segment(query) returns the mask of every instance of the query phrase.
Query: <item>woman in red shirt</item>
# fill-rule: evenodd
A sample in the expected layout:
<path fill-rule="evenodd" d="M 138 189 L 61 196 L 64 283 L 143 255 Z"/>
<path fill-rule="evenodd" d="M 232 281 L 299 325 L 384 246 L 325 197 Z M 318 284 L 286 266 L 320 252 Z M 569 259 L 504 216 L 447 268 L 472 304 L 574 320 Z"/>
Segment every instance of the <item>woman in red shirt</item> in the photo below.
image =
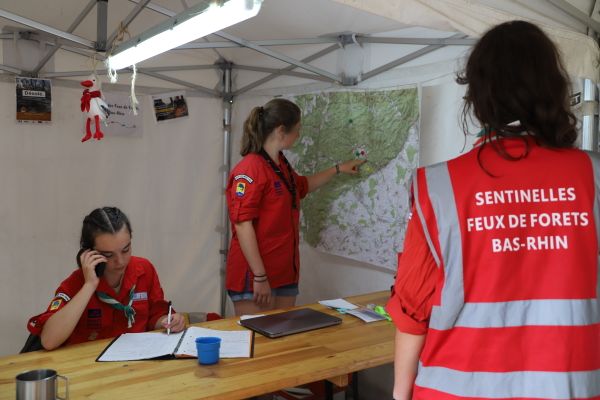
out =
<path fill-rule="evenodd" d="M 281 151 L 291 148 L 300 135 L 300 124 L 301 111 L 297 105 L 286 99 L 273 99 L 263 106 L 254 108 L 245 122 L 241 150 L 242 160 L 232 169 L 227 190 L 227 198 L 232 229 L 232 239 L 227 261 L 227 275 L 226 286 L 234 305 L 236 315 L 255 313 L 261 310 L 292 307 L 298 294 L 299 264 L 298 246 L 299 238 L 299 213 L 300 199 L 323 185 L 339 173 L 357 174 L 362 160 L 351 160 L 334 166 L 311 176 L 299 176 L 293 169 Z"/>
<path fill-rule="evenodd" d="M 156 272 L 149 260 L 131 255 L 131 225 L 125 214 L 116 207 L 97 208 L 84 218 L 80 243 L 82 249 L 77 257 L 80 267 L 64 280 L 56 291 L 53 299 L 45 312 L 29 319 L 28 328 L 32 334 L 40 336 L 42 346 L 49 351 L 65 344 L 73 344 L 91 340 L 114 337 L 126 332 L 141 332 L 168 327 L 173 333 L 184 330 L 185 322 L 183 316 L 177 313 L 172 313 L 170 325 L 167 321 L 169 304 L 164 300 L 164 295 Z"/>

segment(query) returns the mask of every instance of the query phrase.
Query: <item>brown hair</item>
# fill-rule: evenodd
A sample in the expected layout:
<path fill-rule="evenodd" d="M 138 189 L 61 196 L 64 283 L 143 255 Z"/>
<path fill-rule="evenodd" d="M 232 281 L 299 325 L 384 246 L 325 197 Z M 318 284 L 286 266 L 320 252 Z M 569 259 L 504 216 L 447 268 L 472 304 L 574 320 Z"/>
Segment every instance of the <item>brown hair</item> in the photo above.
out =
<path fill-rule="evenodd" d="M 95 239 L 98 235 L 106 233 L 114 234 L 119 231 L 125 226 L 130 234 L 132 233 L 131 225 L 128 218 L 121 210 L 116 207 L 102 207 L 94 210 L 84 218 L 82 228 L 80 243 L 81 248 L 88 249 L 93 249 L 95 245 Z"/>
<path fill-rule="evenodd" d="M 493 131 L 501 137 L 516 136 L 525 131 L 534 136 L 537 142 L 548 147 L 561 148 L 572 147 L 577 137 L 576 119 L 569 107 L 570 82 L 561 61 L 557 48 L 546 34 L 536 25 L 523 21 L 511 21 L 499 25 L 488 31 L 477 43 L 470 54 L 465 71 L 457 76 L 457 83 L 468 85 L 462 112 L 463 128 L 466 135 L 467 117 L 471 111 L 485 130 L 485 142 L 489 141 L 489 134 Z M 515 120 L 520 120 L 520 126 L 508 125 Z"/>
<path fill-rule="evenodd" d="M 287 133 L 300 121 L 301 111 L 299 107 L 291 101 L 282 98 L 278 98 L 270 101 L 262 107 L 254 107 L 245 121 L 241 145 L 240 155 L 244 156 L 250 153 L 258 153 L 263 147 L 263 145 L 270 134 L 278 127 L 283 125 Z"/>

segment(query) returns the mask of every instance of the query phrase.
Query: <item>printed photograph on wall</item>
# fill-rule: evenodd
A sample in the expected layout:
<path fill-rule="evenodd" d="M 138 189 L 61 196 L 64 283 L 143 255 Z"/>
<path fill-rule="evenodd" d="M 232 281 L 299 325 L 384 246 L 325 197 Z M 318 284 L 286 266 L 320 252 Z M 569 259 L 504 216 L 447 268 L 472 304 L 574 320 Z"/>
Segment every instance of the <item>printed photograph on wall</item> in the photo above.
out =
<path fill-rule="evenodd" d="M 20 77 L 16 77 L 16 117 L 18 122 L 35 122 L 42 123 L 51 121 L 51 109 L 52 105 L 51 92 L 51 81 L 48 79 L 43 79 Z"/>
<path fill-rule="evenodd" d="M 183 90 L 178 92 L 171 92 L 152 96 L 155 117 L 157 122 L 184 117 L 188 117 L 188 109 Z"/>

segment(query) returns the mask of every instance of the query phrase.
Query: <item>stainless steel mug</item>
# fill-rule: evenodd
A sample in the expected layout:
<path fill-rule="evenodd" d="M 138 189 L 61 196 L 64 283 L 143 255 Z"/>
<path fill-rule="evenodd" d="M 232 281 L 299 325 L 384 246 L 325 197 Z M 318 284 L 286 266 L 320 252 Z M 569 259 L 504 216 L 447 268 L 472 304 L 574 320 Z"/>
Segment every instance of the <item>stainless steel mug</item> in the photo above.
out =
<path fill-rule="evenodd" d="M 68 383 L 68 378 L 57 374 L 56 370 L 46 369 L 39 369 L 24 372 L 16 376 L 16 400 L 57 400 L 55 399 L 66 400 L 69 398 Z M 58 397 L 58 378 L 64 379 L 65 388 L 65 397 Z"/>

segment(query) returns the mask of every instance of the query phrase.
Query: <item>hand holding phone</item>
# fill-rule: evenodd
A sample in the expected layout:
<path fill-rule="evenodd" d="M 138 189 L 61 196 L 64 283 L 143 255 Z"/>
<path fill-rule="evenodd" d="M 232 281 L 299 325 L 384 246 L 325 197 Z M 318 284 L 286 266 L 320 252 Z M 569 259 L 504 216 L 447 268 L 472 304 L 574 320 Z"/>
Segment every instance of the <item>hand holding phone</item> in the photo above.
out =
<path fill-rule="evenodd" d="M 103 276 L 105 268 L 106 268 L 106 262 L 99 262 L 99 263 L 95 265 L 95 273 L 98 278 L 102 276 Z M 94 251 L 91 249 L 81 248 L 78 252 L 76 258 L 77 264 L 79 268 L 82 268 L 82 263 L 81 258 L 84 252 L 87 251 Z"/>

